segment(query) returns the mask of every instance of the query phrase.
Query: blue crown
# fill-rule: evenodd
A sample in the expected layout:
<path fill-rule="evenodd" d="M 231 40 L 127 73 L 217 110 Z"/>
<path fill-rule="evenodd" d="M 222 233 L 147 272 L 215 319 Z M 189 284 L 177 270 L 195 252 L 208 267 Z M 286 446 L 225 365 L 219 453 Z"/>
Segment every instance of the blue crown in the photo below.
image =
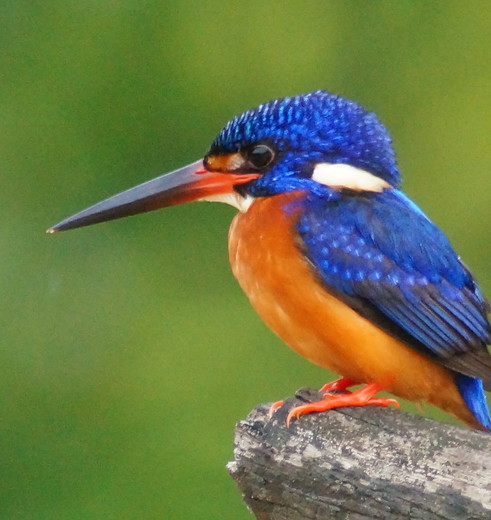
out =
<path fill-rule="evenodd" d="M 262 104 L 235 117 L 223 128 L 211 145 L 210 154 L 233 153 L 259 142 L 271 142 L 282 159 L 270 168 L 277 180 L 279 176 L 296 176 L 307 177 L 311 175 L 313 167 L 319 162 L 346 163 L 366 170 L 384 179 L 395 187 L 399 187 L 401 181 L 390 136 L 387 130 L 374 113 L 367 111 L 359 104 L 327 92 L 319 90 L 311 93 L 278 99 Z"/>

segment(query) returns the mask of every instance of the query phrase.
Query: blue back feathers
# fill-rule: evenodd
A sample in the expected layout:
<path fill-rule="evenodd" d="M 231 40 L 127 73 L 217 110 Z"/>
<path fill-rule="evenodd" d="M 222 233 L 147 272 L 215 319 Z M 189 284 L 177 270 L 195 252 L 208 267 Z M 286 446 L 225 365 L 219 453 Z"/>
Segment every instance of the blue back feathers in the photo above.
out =
<path fill-rule="evenodd" d="M 324 283 L 358 312 L 387 331 L 421 351 L 425 351 L 449 367 L 456 366 L 455 381 L 467 406 L 485 430 L 491 431 L 491 420 L 481 379 L 469 376 L 478 374 L 489 381 L 489 368 L 481 375 L 479 362 L 474 366 L 472 360 L 476 353 L 486 354 L 486 346 L 490 341 L 490 328 L 487 318 L 489 307 L 467 268 L 462 264 L 443 233 L 399 190 L 387 190 L 381 193 L 349 194 L 336 201 L 326 200 L 314 194 L 307 195 L 297 226 L 303 251 Z M 462 374 L 456 360 L 467 354 L 471 359 L 465 370 L 468 375 Z"/>
<path fill-rule="evenodd" d="M 297 228 L 304 245 L 304 252 L 313 264 L 323 281 L 329 286 L 345 294 L 366 300 L 432 352 L 442 357 L 447 357 L 479 347 L 489 342 L 489 327 L 486 316 L 488 308 L 471 275 L 461 262 L 443 233 L 420 212 L 416 212 L 403 194 L 395 189 L 382 192 L 347 196 L 336 202 L 327 202 L 316 196 L 307 197 Z"/>

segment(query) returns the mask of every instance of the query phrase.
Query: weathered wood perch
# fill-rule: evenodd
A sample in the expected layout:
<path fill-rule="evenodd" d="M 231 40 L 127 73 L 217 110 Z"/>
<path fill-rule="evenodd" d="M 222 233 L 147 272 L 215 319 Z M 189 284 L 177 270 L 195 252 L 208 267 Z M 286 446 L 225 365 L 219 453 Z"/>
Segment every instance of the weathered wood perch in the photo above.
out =
<path fill-rule="evenodd" d="M 349 408 L 305 416 L 286 427 L 285 418 L 290 406 L 319 398 L 318 392 L 303 388 L 294 398 L 288 399 L 272 418 L 268 418 L 268 406 L 262 404 L 236 426 L 234 460 L 228 464 L 228 470 L 236 482 L 249 508 L 259 520 L 348 519 L 352 520 L 373 519 L 464 520 L 491 519 L 491 435 L 444 424 L 391 409 L 374 407 Z"/>

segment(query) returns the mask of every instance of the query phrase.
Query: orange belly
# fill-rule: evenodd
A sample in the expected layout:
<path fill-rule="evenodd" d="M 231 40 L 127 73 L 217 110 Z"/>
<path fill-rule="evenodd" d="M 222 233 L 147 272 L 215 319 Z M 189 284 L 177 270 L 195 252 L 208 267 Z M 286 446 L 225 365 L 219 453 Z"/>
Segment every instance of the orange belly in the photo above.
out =
<path fill-rule="evenodd" d="M 465 404 L 456 386 L 451 372 L 383 331 L 332 295 L 317 278 L 313 267 L 296 246 L 298 238 L 293 227 L 296 217 L 293 205 L 303 194 L 296 192 L 256 200 L 246 213 L 238 213 L 231 226 L 229 236 L 229 253 L 233 272 L 256 310 L 267 325 L 298 353 L 320 366 L 360 382 L 378 382 L 396 395 L 412 401 L 429 402 L 455 415 L 475 428 L 477 423 Z M 288 211 L 282 209 L 289 204 Z"/>

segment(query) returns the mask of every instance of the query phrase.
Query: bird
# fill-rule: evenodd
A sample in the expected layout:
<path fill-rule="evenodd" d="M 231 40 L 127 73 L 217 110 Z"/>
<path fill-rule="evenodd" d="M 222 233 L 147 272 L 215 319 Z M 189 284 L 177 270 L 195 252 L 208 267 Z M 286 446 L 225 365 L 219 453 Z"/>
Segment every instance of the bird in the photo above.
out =
<path fill-rule="evenodd" d="M 275 99 L 235 116 L 221 130 L 202 159 L 113 196 L 66 219 L 48 230 L 49 234 L 192 201 L 214 201 L 230 204 L 238 210 L 229 230 L 229 257 L 234 275 L 262 320 L 292 349 L 310 361 L 341 376 L 321 389 L 322 399 L 290 409 L 287 424 L 305 414 L 349 406 L 398 406 L 397 399 L 376 396 L 382 389 L 400 398 L 419 403 L 430 403 L 452 414 L 470 427 L 491 433 L 491 420 L 484 390 L 491 390 L 491 358 L 486 347 L 490 342 L 489 305 L 470 271 L 457 254 L 446 236 L 401 189 L 400 173 L 390 135 L 378 116 L 353 100 L 322 90 Z M 282 404 L 281 400 L 272 406 L 271 413 Z"/>

